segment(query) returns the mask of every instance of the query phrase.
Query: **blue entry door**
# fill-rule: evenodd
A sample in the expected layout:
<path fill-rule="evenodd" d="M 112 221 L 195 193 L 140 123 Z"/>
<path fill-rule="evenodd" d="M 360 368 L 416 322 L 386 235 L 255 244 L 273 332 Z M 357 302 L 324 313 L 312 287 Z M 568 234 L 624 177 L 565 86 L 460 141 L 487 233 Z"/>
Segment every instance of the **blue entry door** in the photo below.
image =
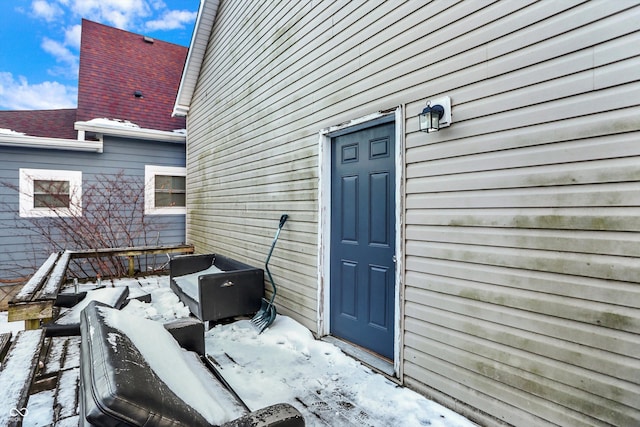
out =
<path fill-rule="evenodd" d="M 331 220 L 330 293 L 330 333 L 393 360 L 394 338 L 395 281 L 395 125 L 391 122 L 381 124 L 332 138 Z"/>

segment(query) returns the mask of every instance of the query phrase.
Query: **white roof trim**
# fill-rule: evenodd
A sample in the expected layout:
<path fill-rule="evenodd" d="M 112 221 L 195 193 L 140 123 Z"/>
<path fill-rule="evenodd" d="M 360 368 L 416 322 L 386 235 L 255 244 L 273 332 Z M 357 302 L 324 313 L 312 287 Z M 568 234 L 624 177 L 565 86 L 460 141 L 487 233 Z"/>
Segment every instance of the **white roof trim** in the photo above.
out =
<path fill-rule="evenodd" d="M 0 134 L 0 146 L 7 146 L 19 148 L 28 148 L 51 149 L 92 152 L 103 153 L 103 145 L 102 141 L 83 141 L 71 139 L 54 138 L 40 137 L 24 135 L 20 135 Z"/>
<path fill-rule="evenodd" d="M 182 133 L 143 128 L 125 126 L 115 123 L 113 125 L 103 122 L 97 123 L 77 121 L 74 126 L 75 130 L 82 132 L 92 132 L 101 135 L 107 135 L 121 137 L 126 137 L 138 139 L 151 140 L 163 142 L 186 143 L 186 135 Z"/>
<path fill-rule="evenodd" d="M 201 0 L 199 10 L 181 79 L 172 116 L 186 116 L 189 111 L 191 101 L 199 75 L 209 39 L 217 13 L 219 4 L 219 0 Z"/>

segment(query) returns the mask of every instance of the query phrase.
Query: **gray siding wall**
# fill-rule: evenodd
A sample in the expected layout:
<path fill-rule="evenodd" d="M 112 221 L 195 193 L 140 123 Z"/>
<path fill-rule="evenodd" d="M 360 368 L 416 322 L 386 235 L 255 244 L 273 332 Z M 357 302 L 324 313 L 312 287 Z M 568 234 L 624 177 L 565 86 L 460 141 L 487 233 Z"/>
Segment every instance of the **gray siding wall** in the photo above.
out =
<path fill-rule="evenodd" d="M 18 217 L 18 193 L 15 189 L 19 184 L 19 168 L 82 171 L 83 189 L 97 182 L 97 176 L 108 175 L 115 175 L 122 171 L 127 178 L 140 183 L 144 182 L 145 165 L 172 166 L 185 167 L 185 144 L 164 143 L 105 136 L 103 153 L 80 152 L 65 150 L 47 150 L 28 148 L 0 147 L 0 279 L 11 280 L 33 273 L 33 268 L 45 260 L 48 254 L 46 249 L 32 245 L 32 233 L 28 229 L 30 222 Z M 150 220 L 159 227 L 160 234 L 154 233 L 150 238 L 150 243 L 168 244 L 185 242 L 185 215 L 157 215 Z"/>
<path fill-rule="evenodd" d="M 188 117 L 188 238 L 199 252 L 221 252 L 258 266 L 266 256 L 280 213 L 291 214 L 271 263 L 282 288 L 275 305 L 316 332 L 317 315 L 319 130 L 401 105 L 405 112 L 403 223 L 404 250 L 401 377 L 404 383 L 487 425 L 633 426 L 640 420 L 640 275 L 639 193 L 640 77 L 640 8 L 636 1 L 294 2 L 222 1 Z M 419 133 L 417 117 L 428 99 L 444 95 L 452 97 L 453 126 L 435 134 Z"/>

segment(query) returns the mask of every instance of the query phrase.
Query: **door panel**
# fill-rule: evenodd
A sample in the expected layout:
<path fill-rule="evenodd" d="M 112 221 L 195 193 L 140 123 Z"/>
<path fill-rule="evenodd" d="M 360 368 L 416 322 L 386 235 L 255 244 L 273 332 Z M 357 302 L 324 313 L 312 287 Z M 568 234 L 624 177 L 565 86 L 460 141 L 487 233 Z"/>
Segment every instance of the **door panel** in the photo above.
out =
<path fill-rule="evenodd" d="M 342 221 L 341 228 L 341 241 L 345 244 L 352 243 L 357 245 L 358 235 L 358 185 L 359 185 L 357 176 L 346 176 L 341 179 L 342 187 L 342 201 L 343 211 L 341 217 Z"/>
<path fill-rule="evenodd" d="M 387 123 L 332 138 L 331 278 L 330 293 L 331 333 L 389 358 L 393 359 L 395 292 L 395 266 L 394 262 L 395 240 L 395 158 L 394 123 Z"/>
<path fill-rule="evenodd" d="M 394 280 L 389 275 L 389 268 L 382 266 L 370 266 L 369 271 L 369 280 L 371 291 L 371 295 L 381 295 L 385 293 L 386 287 L 390 280 Z M 390 301 L 387 298 L 383 299 L 379 298 L 370 298 L 369 309 L 369 322 L 372 327 L 387 328 L 388 324 L 386 303 Z"/>
<path fill-rule="evenodd" d="M 390 188 L 389 177 L 389 173 L 377 173 L 370 175 L 370 195 L 369 214 L 370 244 L 375 244 L 389 246 L 388 223 L 390 220 L 386 202 L 390 198 L 388 193 Z"/>
<path fill-rule="evenodd" d="M 342 266 L 340 280 L 341 281 L 340 296 L 340 311 L 343 315 L 353 319 L 357 319 L 357 270 L 358 265 L 352 262 L 343 261 Z"/>

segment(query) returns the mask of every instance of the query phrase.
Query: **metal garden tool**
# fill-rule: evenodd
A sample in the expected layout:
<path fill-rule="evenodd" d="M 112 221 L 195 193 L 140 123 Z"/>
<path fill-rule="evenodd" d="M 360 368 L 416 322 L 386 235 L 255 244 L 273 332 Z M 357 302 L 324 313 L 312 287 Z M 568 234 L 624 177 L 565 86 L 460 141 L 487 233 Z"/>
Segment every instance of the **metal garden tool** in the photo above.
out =
<path fill-rule="evenodd" d="M 273 302 L 276 296 L 277 290 L 276 285 L 269 270 L 268 265 L 270 259 L 274 248 L 282 228 L 288 218 L 288 214 L 283 214 L 280 219 L 279 225 L 270 249 L 269 253 L 265 262 L 265 269 L 272 286 L 273 290 L 270 300 L 262 299 L 261 307 L 251 320 L 251 322 L 258 330 L 260 334 L 269 326 L 273 323 L 277 315 L 276 308 Z"/>

